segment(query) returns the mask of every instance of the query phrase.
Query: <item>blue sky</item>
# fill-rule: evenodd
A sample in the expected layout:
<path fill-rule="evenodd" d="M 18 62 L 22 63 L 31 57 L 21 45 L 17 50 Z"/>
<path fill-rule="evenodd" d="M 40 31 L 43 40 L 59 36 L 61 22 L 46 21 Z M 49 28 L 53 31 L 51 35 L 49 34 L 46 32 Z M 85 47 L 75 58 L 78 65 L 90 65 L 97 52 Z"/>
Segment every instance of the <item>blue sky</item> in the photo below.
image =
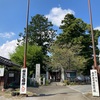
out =
<path fill-rule="evenodd" d="M 8 52 L 9 53 L 14 51 L 16 47 L 16 39 L 20 38 L 19 37 L 18 35 L 20 32 L 24 32 L 24 28 L 26 25 L 26 16 L 27 4 L 27 0 L 0 0 L 0 56 L 3 56 L 9 58 Z M 31 20 L 31 16 L 35 16 L 37 14 L 41 14 L 46 16 L 51 21 L 52 21 L 55 27 L 54 28 L 58 29 L 60 22 L 67 13 L 72 13 L 74 14 L 76 18 L 81 18 L 84 22 L 89 23 L 90 23 L 89 17 L 88 4 L 88 0 L 30 0 L 30 8 L 29 17 L 29 21 Z M 96 28 L 100 29 L 100 20 L 99 22 L 100 15 L 99 11 L 100 7 L 100 0 L 91 0 L 92 14 L 93 23 L 93 27 Z"/>

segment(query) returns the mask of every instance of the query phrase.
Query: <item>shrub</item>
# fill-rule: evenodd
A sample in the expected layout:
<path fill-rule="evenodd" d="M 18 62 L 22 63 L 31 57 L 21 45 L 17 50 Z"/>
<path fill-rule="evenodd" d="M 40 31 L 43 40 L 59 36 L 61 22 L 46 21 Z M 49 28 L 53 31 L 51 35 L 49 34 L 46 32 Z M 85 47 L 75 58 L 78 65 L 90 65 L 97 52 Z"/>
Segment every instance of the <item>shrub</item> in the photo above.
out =
<path fill-rule="evenodd" d="M 69 85 L 70 83 L 70 81 L 69 80 L 65 80 L 62 82 L 66 84 L 64 85 Z"/>

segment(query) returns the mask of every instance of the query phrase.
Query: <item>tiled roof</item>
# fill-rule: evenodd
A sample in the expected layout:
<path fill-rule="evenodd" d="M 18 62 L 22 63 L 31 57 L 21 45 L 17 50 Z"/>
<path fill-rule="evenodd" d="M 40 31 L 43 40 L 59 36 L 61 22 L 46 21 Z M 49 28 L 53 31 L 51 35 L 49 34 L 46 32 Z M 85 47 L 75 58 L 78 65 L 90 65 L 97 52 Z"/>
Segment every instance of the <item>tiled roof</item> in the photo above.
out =
<path fill-rule="evenodd" d="M 5 58 L 1 56 L 0 57 L 0 65 L 5 65 L 3 66 L 11 67 L 15 66 L 18 67 L 22 67 L 19 65 L 14 63 L 9 59 Z"/>

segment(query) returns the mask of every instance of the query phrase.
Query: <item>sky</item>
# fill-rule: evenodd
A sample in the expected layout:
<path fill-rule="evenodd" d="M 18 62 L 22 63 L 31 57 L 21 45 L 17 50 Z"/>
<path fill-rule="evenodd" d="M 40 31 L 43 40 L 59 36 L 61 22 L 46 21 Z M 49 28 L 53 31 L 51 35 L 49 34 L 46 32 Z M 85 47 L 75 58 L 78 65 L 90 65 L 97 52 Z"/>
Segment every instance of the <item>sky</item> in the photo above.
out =
<path fill-rule="evenodd" d="M 16 42 L 17 44 L 17 39 L 19 39 L 19 33 L 23 33 L 26 26 L 26 20 L 27 2 L 29 0 L 0 0 L 0 56 L 2 56 L 8 58 L 9 58 L 9 53 L 13 53 L 14 52 L 16 47 L 17 47 Z M 56 28 L 59 32 L 59 27 L 61 23 L 61 20 L 63 20 L 64 16 L 69 13 L 74 14 L 74 15 L 76 18 L 80 18 L 85 22 L 89 24 L 90 22 L 89 12 L 88 7 L 88 0 L 30 0 L 29 18 L 29 22 L 31 21 L 31 17 L 36 15 L 37 14 L 41 14 L 47 17 L 48 17 L 49 21 L 50 21 L 53 23 L 55 30 Z M 100 20 L 99 22 L 100 16 L 99 10 L 100 8 L 100 0 L 90 0 L 91 2 L 92 14 L 93 28 L 95 29 L 99 29 L 100 31 Z"/>

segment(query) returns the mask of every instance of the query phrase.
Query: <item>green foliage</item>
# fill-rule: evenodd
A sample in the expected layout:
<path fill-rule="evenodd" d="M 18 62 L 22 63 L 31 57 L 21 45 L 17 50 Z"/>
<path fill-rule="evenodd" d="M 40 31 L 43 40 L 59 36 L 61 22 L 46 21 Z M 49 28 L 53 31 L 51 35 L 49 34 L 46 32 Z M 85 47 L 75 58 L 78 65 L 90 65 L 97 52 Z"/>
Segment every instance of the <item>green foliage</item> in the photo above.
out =
<path fill-rule="evenodd" d="M 35 44 L 42 47 L 42 49 L 45 55 L 47 53 L 47 49 L 54 40 L 56 33 L 55 34 L 56 31 L 52 28 L 53 26 L 53 24 L 47 20 L 49 19 L 47 18 L 43 15 L 38 14 L 32 17 L 31 18 L 30 24 L 28 26 L 28 41 L 30 45 L 34 45 Z M 25 34 L 20 33 L 19 36 L 25 38 Z"/>
<path fill-rule="evenodd" d="M 70 81 L 69 80 L 65 80 L 62 82 L 66 85 L 69 85 L 70 83 Z"/>
<path fill-rule="evenodd" d="M 87 61 L 84 63 L 85 67 L 86 68 L 82 69 L 87 74 L 89 74 L 89 70 L 93 64 L 93 59 L 92 54 L 93 56 L 92 44 L 92 40 L 91 36 L 90 25 L 86 23 L 83 21 L 81 20 L 83 19 L 75 18 L 74 15 L 70 14 L 67 14 L 64 19 L 63 21 L 62 19 L 62 26 L 61 24 L 60 29 L 62 29 L 62 33 L 58 36 L 56 42 L 59 46 L 64 47 L 62 46 L 66 45 L 70 43 L 71 45 L 69 46 L 78 45 L 82 47 L 80 52 L 76 55 L 79 55 L 84 58 L 78 58 L 78 61 L 81 62 L 83 62 L 81 61 L 85 58 Z M 98 56 L 98 48 L 97 46 L 98 42 L 98 38 L 100 35 L 100 31 L 98 30 L 94 30 L 94 35 L 95 43 L 96 53 Z M 88 72 L 87 70 L 88 68 Z"/>
<path fill-rule="evenodd" d="M 33 45 L 33 46 L 28 45 L 27 52 L 27 63 L 26 64 L 28 68 L 29 74 L 30 75 L 32 75 L 34 71 L 35 65 L 38 63 L 43 63 L 41 62 L 42 60 L 40 59 L 43 59 L 43 55 L 42 50 L 40 46 Z M 18 64 L 23 65 L 24 53 L 24 46 L 20 46 L 20 44 L 16 49 L 14 53 L 12 54 L 10 54 L 10 59 L 14 62 Z"/>
<path fill-rule="evenodd" d="M 10 59 L 14 62 L 20 65 L 23 65 L 24 53 L 24 46 L 18 46 L 15 51 L 14 53 L 10 54 Z"/>
<path fill-rule="evenodd" d="M 43 71 L 48 63 L 49 56 L 48 58 L 47 52 L 49 52 L 50 45 L 51 45 L 54 40 L 54 39 L 56 35 L 56 30 L 53 29 L 53 24 L 47 20 L 49 19 L 47 18 L 43 15 L 38 14 L 36 15 L 32 17 L 31 16 L 31 20 L 28 26 L 28 41 L 29 45 L 33 45 L 32 46 L 34 45 L 41 46 L 41 51 L 42 49 L 43 56 L 40 57 L 41 54 L 37 53 L 35 54 L 34 52 L 34 56 L 32 53 L 32 55 L 29 53 L 28 54 L 29 57 L 28 58 L 27 65 L 29 66 L 33 66 L 34 64 L 34 62 L 40 63 L 42 68 L 41 70 Z M 20 36 L 22 40 L 19 40 L 18 38 L 18 44 L 22 43 L 20 44 L 24 44 L 25 36 L 26 32 L 26 28 L 25 27 L 25 31 L 24 35 L 23 33 L 20 33 L 19 36 Z M 35 52 L 35 48 L 34 50 L 30 48 L 29 52 L 30 52 L 33 51 Z M 33 71 L 30 71 L 30 73 L 33 73 Z M 31 64 L 33 65 L 30 65 Z"/>
<path fill-rule="evenodd" d="M 60 43 L 61 44 L 69 43 L 76 44 L 74 43 L 78 44 L 76 43 L 80 44 L 83 42 L 79 40 L 82 40 L 85 33 L 87 29 L 88 25 L 85 23 L 80 19 L 75 18 L 72 14 L 67 14 L 64 19 L 63 21 L 62 19 L 62 24 L 64 24 L 60 26 L 60 30 L 61 28 L 63 33 L 59 35 L 61 36 L 58 36 L 58 40 Z"/>
<path fill-rule="evenodd" d="M 27 59 L 27 66 L 29 70 L 29 75 L 31 75 L 33 73 L 35 66 L 36 63 L 40 63 L 42 67 L 42 71 L 47 65 L 49 66 L 53 66 L 57 68 L 60 67 L 60 68 L 62 67 L 68 69 L 78 69 L 76 70 L 83 72 L 83 70 L 86 74 L 89 73 L 89 70 L 93 64 L 93 59 L 92 54 L 93 56 L 92 46 L 92 42 L 91 36 L 90 25 L 81 20 L 83 19 L 76 18 L 71 14 L 67 14 L 62 22 L 62 24 L 59 28 L 63 31 L 56 37 L 56 40 L 54 40 L 56 35 L 56 30 L 53 29 L 53 24 L 47 20 L 49 19 L 42 15 L 38 14 L 32 17 L 31 18 L 30 24 L 28 26 L 28 42 Z M 10 54 L 10 57 L 12 61 L 21 65 L 23 65 L 24 46 L 20 46 L 20 44 L 16 49 L 16 51 L 12 54 Z M 97 46 L 98 38 L 100 35 L 100 31 L 98 30 L 94 30 L 95 46 L 96 50 L 96 54 L 98 54 L 98 48 Z M 20 33 L 19 36 L 22 37 L 22 40 L 17 39 L 19 40 L 17 41 L 23 45 L 25 41 L 25 33 Z M 49 57 L 47 54 L 47 52 L 51 52 L 51 56 Z M 25 31 L 26 33 L 26 28 Z M 50 45 L 53 44 L 52 46 Z"/>
<path fill-rule="evenodd" d="M 4 66 L 0 65 L 0 68 L 4 68 Z"/>
<path fill-rule="evenodd" d="M 60 68 L 63 67 L 64 69 L 71 70 L 78 70 L 78 71 L 83 68 L 84 68 L 84 62 L 86 62 L 86 58 L 85 60 L 84 57 L 83 57 L 77 54 L 79 54 L 81 50 L 81 47 L 79 45 L 71 46 L 69 45 L 71 44 L 65 45 L 67 46 L 60 47 L 60 46 L 56 44 L 52 46 L 51 51 L 52 52 L 51 61 L 52 66 L 56 68 Z"/>

